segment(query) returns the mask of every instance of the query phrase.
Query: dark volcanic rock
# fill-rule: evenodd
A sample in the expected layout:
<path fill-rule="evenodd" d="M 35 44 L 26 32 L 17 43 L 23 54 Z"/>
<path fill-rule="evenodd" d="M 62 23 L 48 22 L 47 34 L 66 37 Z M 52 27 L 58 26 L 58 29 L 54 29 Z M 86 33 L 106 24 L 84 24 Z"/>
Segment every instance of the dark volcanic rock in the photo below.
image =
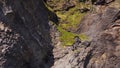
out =
<path fill-rule="evenodd" d="M 50 13 L 45 6 L 42 0 L 5 0 L 1 0 L 0 3 L 0 68 L 47 68 L 45 67 L 49 68 L 53 62 L 52 48 L 51 44 L 50 29 L 48 22 L 48 17 Z"/>
<path fill-rule="evenodd" d="M 108 4 L 116 0 L 96 0 L 95 3 L 95 5 L 103 5 Z"/>

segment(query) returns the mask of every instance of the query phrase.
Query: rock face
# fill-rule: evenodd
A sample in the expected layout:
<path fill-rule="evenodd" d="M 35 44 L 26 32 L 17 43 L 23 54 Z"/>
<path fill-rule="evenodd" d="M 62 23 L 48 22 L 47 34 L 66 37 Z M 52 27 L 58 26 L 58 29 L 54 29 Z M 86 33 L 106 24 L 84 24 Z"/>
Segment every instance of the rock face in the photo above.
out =
<path fill-rule="evenodd" d="M 89 14 L 85 17 L 84 18 L 81 22 L 81 24 L 79 26 L 77 31 L 75 32 L 80 33 L 86 33 L 89 37 L 93 38 L 97 37 L 100 32 L 109 28 L 113 25 L 115 20 L 119 17 L 119 10 L 118 10 L 114 8 L 104 8 L 106 9 L 102 12 L 104 13 L 93 14 Z"/>
<path fill-rule="evenodd" d="M 93 14 L 88 14 L 81 22 L 77 31 L 75 32 L 79 33 L 83 33 L 87 35 L 90 39 L 89 44 L 87 44 L 86 45 L 87 41 L 85 41 L 81 43 L 78 45 L 76 50 L 74 51 L 73 51 L 69 49 L 64 49 L 69 52 L 68 53 L 64 55 L 65 56 L 61 58 L 56 60 L 54 65 L 53 68 L 119 68 L 120 66 L 120 51 L 119 53 L 120 47 L 120 39 L 119 41 L 120 27 L 120 10 L 114 9 L 116 8 L 111 8 L 109 7 L 108 9 L 107 7 L 103 13 Z M 87 45 L 87 47 L 85 46 Z"/>
<path fill-rule="evenodd" d="M 75 7 L 76 0 L 72 1 L 74 0 L 59 0 L 61 1 L 53 0 L 48 0 L 44 1 L 56 12 L 57 11 L 67 11 L 71 8 Z"/>
<path fill-rule="evenodd" d="M 116 0 L 96 0 L 95 3 L 97 5 L 102 5 L 111 3 L 112 2 Z"/>
<path fill-rule="evenodd" d="M 53 59 L 51 41 L 50 32 L 50 28 L 48 22 L 48 16 L 50 13 L 45 6 L 42 0 L 12 0 L 14 1 L 8 0 L 1 0 L 0 3 L 0 68 L 49 68 L 53 63 Z"/>
<path fill-rule="evenodd" d="M 98 13 L 89 13 L 83 18 L 81 22 L 78 26 L 76 31 L 73 31 L 78 34 L 84 33 L 87 36 L 89 40 L 85 41 L 78 41 L 73 44 L 73 48 L 72 46 L 64 48 L 60 46 L 59 38 L 59 33 L 56 28 L 56 27 L 51 21 L 55 22 L 55 24 L 59 24 L 57 19 L 57 15 L 53 13 L 52 13 L 45 7 L 44 2 L 50 2 L 49 4 L 55 1 L 51 0 L 0 0 L 0 68 L 119 68 L 120 66 L 120 10 L 108 6 L 104 8 L 105 9 Z M 67 11 L 74 6 L 77 1 L 71 0 L 66 1 L 62 0 L 61 0 L 62 4 L 59 8 L 55 9 L 56 4 L 52 3 L 50 7 L 54 7 L 54 11 L 59 11 L 65 10 Z M 114 0 L 96 0 L 98 1 L 102 1 L 111 2 Z M 52 45 L 52 44 L 54 44 L 54 50 Z M 74 48 L 74 50 L 71 49 Z M 51 20 L 50 22 L 49 19 Z"/>

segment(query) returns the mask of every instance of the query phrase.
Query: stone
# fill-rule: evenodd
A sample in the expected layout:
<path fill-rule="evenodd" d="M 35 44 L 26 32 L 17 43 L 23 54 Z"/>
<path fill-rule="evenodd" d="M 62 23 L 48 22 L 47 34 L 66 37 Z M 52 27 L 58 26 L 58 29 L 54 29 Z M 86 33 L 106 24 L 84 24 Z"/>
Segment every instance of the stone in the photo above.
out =
<path fill-rule="evenodd" d="M 87 35 L 90 40 L 88 41 L 81 41 L 83 42 L 76 45 L 77 46 L 82 46 L 80 47 L 76 47 L 74 51 L 69 51 L 69 53 L 64 56 L 65 57 L 59 58 L 56 62 L 55 60 L 54 66 L 51 67 L 54 68 L 85 68 L 119 68 L 120 64 L 120 54 L 119 49 L 120 43 L 119 37 L 120 39 L 119 31 L 120 27 L 118 25 L 116 29 L 111 27 L 113 25 L 117 23 L 116 20 L 120 20 L 119 19 L 120 10 L 118 10 L 114 8 L 106 8 L 104 12 L 101 14 L 89 14 L 83 18 L 83 19 L 80 23 L 80 25 L 77 31 L 78 35 L 79 34 L 83 33 Z"/>
<path fill-rule="evenodd" d="M 77 47 L 81 42 L 81 38 L 80 40 L 79 36 L 75 36 L 74 39 L 74 43 L 72 45 L 72 49 L 73 51 L 77 49 Z"/>
<path fill-rule="evenodd" d="M 96 0 L 95 5 L 103 5 L 108 4 L 116 0 Z"/>
<path fill-rule="evenodd" d="M 13 1 L 5 0 L 4 1 L 0 1 L 0 38 L 0 68 L 41 68 L 50 67 L 53 63 L 54 62 L 53 60 L 52 49 L 53 47 L 51 43 L 52 43 L 50 35 L 50 26 L 48 23 L 49 19 L 48 18 L 50 13 L 46 7 L 45 6 L 42 0 L 17 0 Z"/>

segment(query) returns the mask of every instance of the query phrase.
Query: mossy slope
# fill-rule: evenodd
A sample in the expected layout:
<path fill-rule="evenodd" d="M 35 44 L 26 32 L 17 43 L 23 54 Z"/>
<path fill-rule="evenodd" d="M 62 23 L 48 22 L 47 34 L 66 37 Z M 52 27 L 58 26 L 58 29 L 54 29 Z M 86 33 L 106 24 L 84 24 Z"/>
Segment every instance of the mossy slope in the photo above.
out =
<path fill-rule="evenodd" d="M 60 40 L 62 43 L 62 45 L 72 45 L 74 41 L 74 36 L 78 36 L 82 39 L 80 40 L 86 40 L 88 39 L 86 35 L 84 34 L 77 34 L 73 33 L 77 28 L 77 27 L 80 23 L 81 19 L 85 16 L 87 12 L 85 12 L 81 13 L 80 10 L 81 9 L 85 8 L 90 9 L 91 7 L 91 5 L 90 4 L 86 4 L 82 2 L 78 2 L 78 0 L 73 0 L 75 1 L 71 0 L 70 1 L 64 0 L 53 0 L 55 1 L 47 2 L 47 5 L 48 9 L 49 9 L 57 14 L 58 17 L 60 18 L 58 27 L 57 28 L 60 33 Z M 64 10 L 64 7 L 62 7 L 66 4 L 70 3 L 68 4 L 74 4 L 75 6 L 70 8 L 69 10 Z"/>

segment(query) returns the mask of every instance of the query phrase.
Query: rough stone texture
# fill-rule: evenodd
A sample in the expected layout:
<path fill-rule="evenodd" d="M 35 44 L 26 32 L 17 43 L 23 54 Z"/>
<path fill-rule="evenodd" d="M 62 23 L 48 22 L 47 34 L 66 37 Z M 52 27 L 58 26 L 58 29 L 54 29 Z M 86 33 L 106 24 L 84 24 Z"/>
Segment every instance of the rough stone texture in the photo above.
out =
<path fill-rule="evenodd" d="M 85 16 L 83 20 L 82 20 L 80 25 L 79 26 L 77 31 L 75 32 L 79 33 L 83 33 L 87 34 L 90 38 L 96 38 L 96 37 L 100 35 L 98 35 L 99 33 L 100 32 L 107 29 L 108 28 L 109 28 L 113 25 L 115 20 L 116 20 L 119 15 L 119 10 L 118 10 L 114 8 L 109 7 L 111 8 L 106 8 L 103 13 L 93 14 L 89 14 Z"/>
<path fill-rule="evenodd" d="M 75 5 L 77 1 L 78 0 L 47 0 L 44 2 L 48 3 L 46 4 L 50 6 L 48 7 L 50 7 L 55 11 L 67 11 L 72 8 L 76 6 Z"/>
<path fill-rule="evenodd" d="M 95 0 L 95 4 L 98 5 L 103 5 L 108 4 L 116 0 Z"/>
<path fill-rule="evenodd" d="M 54 25 L 49 26 L 48 22 L 49 14 L 52 14 L 51 13 L 45 6 L 42 0 L 0 0 L 0 68 L 119 68 L 120 66 L 120 10 L 113 8 L 105 8 L 105 10 L 100 13 L 96 13 L 94 14 L 90 13 L 83 18 L 79 26 L 77 31 L 74 31 L 79 34 L 80 33 L 87 35 L 90 40 L 88 41 L 83 41 L 79 44 L 76 46 L 76 50 L 72 51 L 72 47 L 68 47 L 64 48 L 65 47 L 60 47 L 59 44 L 60 44 L 58 38 L 59 35 Z M 50 19 L 52 20 L 56 20 L 56 15 L 52 15 Z M 51 47 L 52 41 L 55 45 L 52 54 L 52 45 Z M 67 9 L 70 6 L 72 5 L 67 5 Z M 58 40 L 55 43 L 54 41 Z M 52 32 L 50 35 L 50 31 Z M 72 0 L 71 0 L 69 1 L 74 1 Z"/>
<path fill-rule="evenodd" d="M 62 57 L 58 59 L 55 62 L 53 67 L 51 68 L 119 68 L 120 64 L 120 51 L 119 53 L 120 47 L 120 15 L 120 10 L 118 10 L 114 8 L 106 8 L 104 12 L 99 14 L 90 14 L 86 15 L 86 16 L 81 22 L 77 31 L 75 32 L 79 33 L 83 33 L 87 35 L 90 38 L 89 45 L 86 44 L 85 45 L 86 41 L 84 41 L 78 45 L 76 50 L 74 51 L 69 50 L 71 49 L 64 49 L 69 52 L 65 54 L 64 57 Z M 87 47 L 85 46 L 87 45 Z"/>
<path fill-rule="evenodd" d="M 52 65 L 53 61 L 52 48 L 51 44 L 50 29 L 48 22 L 48 17 L 50 13 L 45 6 L 42 0 L 0 0 L 0 68 L 48 68 Z"/>

